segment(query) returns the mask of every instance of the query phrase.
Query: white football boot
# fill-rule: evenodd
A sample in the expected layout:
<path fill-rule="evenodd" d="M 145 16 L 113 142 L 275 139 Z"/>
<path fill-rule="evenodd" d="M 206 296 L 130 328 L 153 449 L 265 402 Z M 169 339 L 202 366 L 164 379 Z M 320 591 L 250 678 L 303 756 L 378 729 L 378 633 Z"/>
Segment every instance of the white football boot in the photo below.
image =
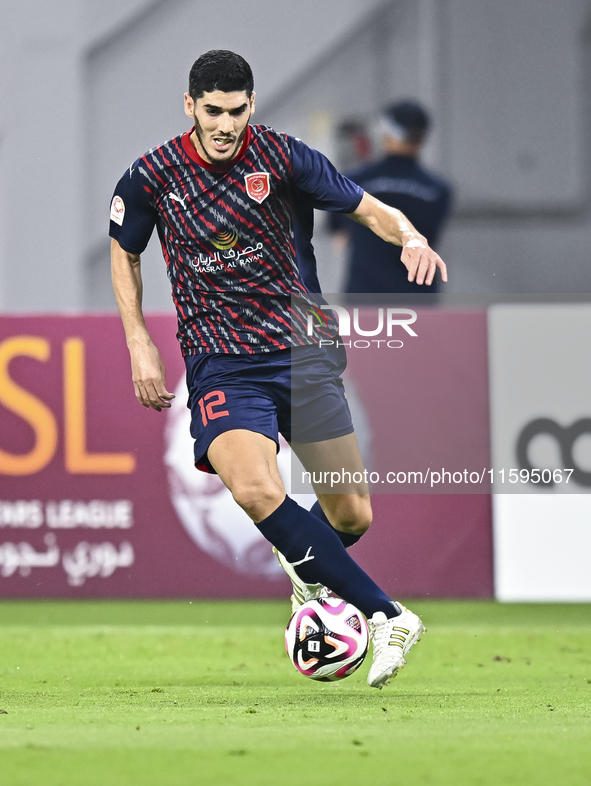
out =
<path fill-rule="evenodd" d="M 289 577 L 292 583 L 293 589 L 293 593 L 290 598 L 292 606 L 292 616 L 306 602 L 310 600 L 315 600 L 328 597 L 328 590 L 323 584 L 316 584 L 310 585 L 305 583 L 300 579 L 291 563 L 286 558 L 286 557 L 273 546 L 273 551 L 277 557 L 278 561 Z"/>
<path fill-rule="evenodd" d="M 420 618 L 400 604 L 396 604 L 403 610 L 401 614 L 393 618 L 387 618 L 384 612 L 375 612 L 372 618 L 368 620 L 373 646 L 373 661 L 367 679 L 369 686 L 380 689 L 389 683 L 406 664 L 405 656 L 426 630 Z"/>

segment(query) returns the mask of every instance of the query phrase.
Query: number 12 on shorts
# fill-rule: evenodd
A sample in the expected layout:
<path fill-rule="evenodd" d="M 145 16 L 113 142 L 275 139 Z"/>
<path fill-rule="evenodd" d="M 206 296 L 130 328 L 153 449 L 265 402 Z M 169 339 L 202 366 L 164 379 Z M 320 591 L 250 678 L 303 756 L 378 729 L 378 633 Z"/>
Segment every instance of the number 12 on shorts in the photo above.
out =
<path fill-rule="evenodd" d="M 229 416 L 229 410 L 219 410 L 215 411 L 214 407 L 223 406 L 226 402 L 225 392 L 218 390 L 208 393 L 200 399 L 198 401 L 202 419 L 203 425 L 207 426 L 208 421 L 214 420 L 220 417 Z"/>

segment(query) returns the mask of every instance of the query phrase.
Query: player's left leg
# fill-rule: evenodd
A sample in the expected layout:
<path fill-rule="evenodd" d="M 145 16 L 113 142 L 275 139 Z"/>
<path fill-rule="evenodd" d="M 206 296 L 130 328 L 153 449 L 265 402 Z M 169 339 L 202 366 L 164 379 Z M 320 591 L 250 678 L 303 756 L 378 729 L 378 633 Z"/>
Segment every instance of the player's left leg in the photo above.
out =
<path fill-rule="evenodd" d="M 310 473 L 314 490 L 318 499 L 311 511 L 334 529 L 346 548 L 357 542 L 370 526 L 372 519 L 371 504 L 363 461 L 355 434 L 351 433 L 336 438 L 308 443 L 291 442 L 291 446 L 306 471 Z"/>
<path fill-rule="evenodd" d="M 363 462 L 354 432 L 345 436 L 313 443 L 292 443 L 292 447 L 305 468 L 311 475 L 318 501 L 311 510 L 336 532 L 345 547 L 353 545 L 371 524 L 372 514 Z M 396 603 L 397 616 L 387 615 L 379 609 L 369 619 L 373 648 L 373 659 L 368 678 L 368 684 L 373 687 L 381 688 L 405 666 L 405 657 L 411 648 L 420 638 L 425 629 L 418 616 L 400 604 Z M 295 589 L 298 580 L 295 572 L 280 555 L 280 561 L 290 576 Z M 333 482 L 338 474 L 341 483 Z"/>
<path fill-rule="evenodd" d="M 424 630 L 422 622 L 416 615 L 394 602 L 352 561 L 337 568 L 346 552 L 343 548 L 353 544 L 371 524 L 371 514 L 366 473 L 353 430 L 351 416 L 340 377 L 345 365 L 344 354 L 319 348 L 319 356 L 301 363 L 292 355 L 292 382 L 290 419 L 281 429 L 311 476 L 319 501 L 311 511 L 324 522 L 328 535 L 332 535 L 332 544 L 326 543 L 325 565 L 335 570 L 334 577 L 317 571 L 312 561 L 294 559 L 279 546 L 280 560 L 295 587 L 299 584 L 304 588 L 313 581 L 321 580 L 339 595 L 355 605 L 368 617 L 373 640 L 373 660 L 368 679 L 369 686 L 381 688 L 405 665 L 405 656 Z M 371 587 L 371 598 L 364 592 Z"/>

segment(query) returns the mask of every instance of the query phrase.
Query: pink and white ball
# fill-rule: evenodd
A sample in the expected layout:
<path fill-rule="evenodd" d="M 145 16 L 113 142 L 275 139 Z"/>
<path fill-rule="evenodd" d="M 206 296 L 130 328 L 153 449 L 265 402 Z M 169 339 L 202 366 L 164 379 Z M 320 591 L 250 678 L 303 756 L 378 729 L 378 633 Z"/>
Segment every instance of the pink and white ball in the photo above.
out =
<path fill-rule="evenodd" d="M 293 614 L 285 633 L 285 644 L 287 652 L 295 667 L 305 676 L 318 681 L 336 681 L 349 676 L 358 669 L 367 654 L 369 643 L 369 632 L 366 620 L 360 611 L 354 606 L 336 598 L 327 598 L 306 602 Z"/>

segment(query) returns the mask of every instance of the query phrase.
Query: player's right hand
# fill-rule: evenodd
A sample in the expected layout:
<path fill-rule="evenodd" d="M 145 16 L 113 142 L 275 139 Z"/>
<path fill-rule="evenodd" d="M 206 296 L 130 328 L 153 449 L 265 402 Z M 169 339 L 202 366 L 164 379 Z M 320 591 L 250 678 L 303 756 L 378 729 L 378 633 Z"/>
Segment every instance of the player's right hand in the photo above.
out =
<path fill-rule="evenodd" d="M 163 409 L 170 408 L 172 400 L 175 396 L 167 391 L 165 383 L 165 367 L 157 348 L 151 341 L 143 341 L 130 344 L 130 350 L 132 370 L 132 377 L 136 398 L 144 407 L 153 409 L 159 412 Z"/>

